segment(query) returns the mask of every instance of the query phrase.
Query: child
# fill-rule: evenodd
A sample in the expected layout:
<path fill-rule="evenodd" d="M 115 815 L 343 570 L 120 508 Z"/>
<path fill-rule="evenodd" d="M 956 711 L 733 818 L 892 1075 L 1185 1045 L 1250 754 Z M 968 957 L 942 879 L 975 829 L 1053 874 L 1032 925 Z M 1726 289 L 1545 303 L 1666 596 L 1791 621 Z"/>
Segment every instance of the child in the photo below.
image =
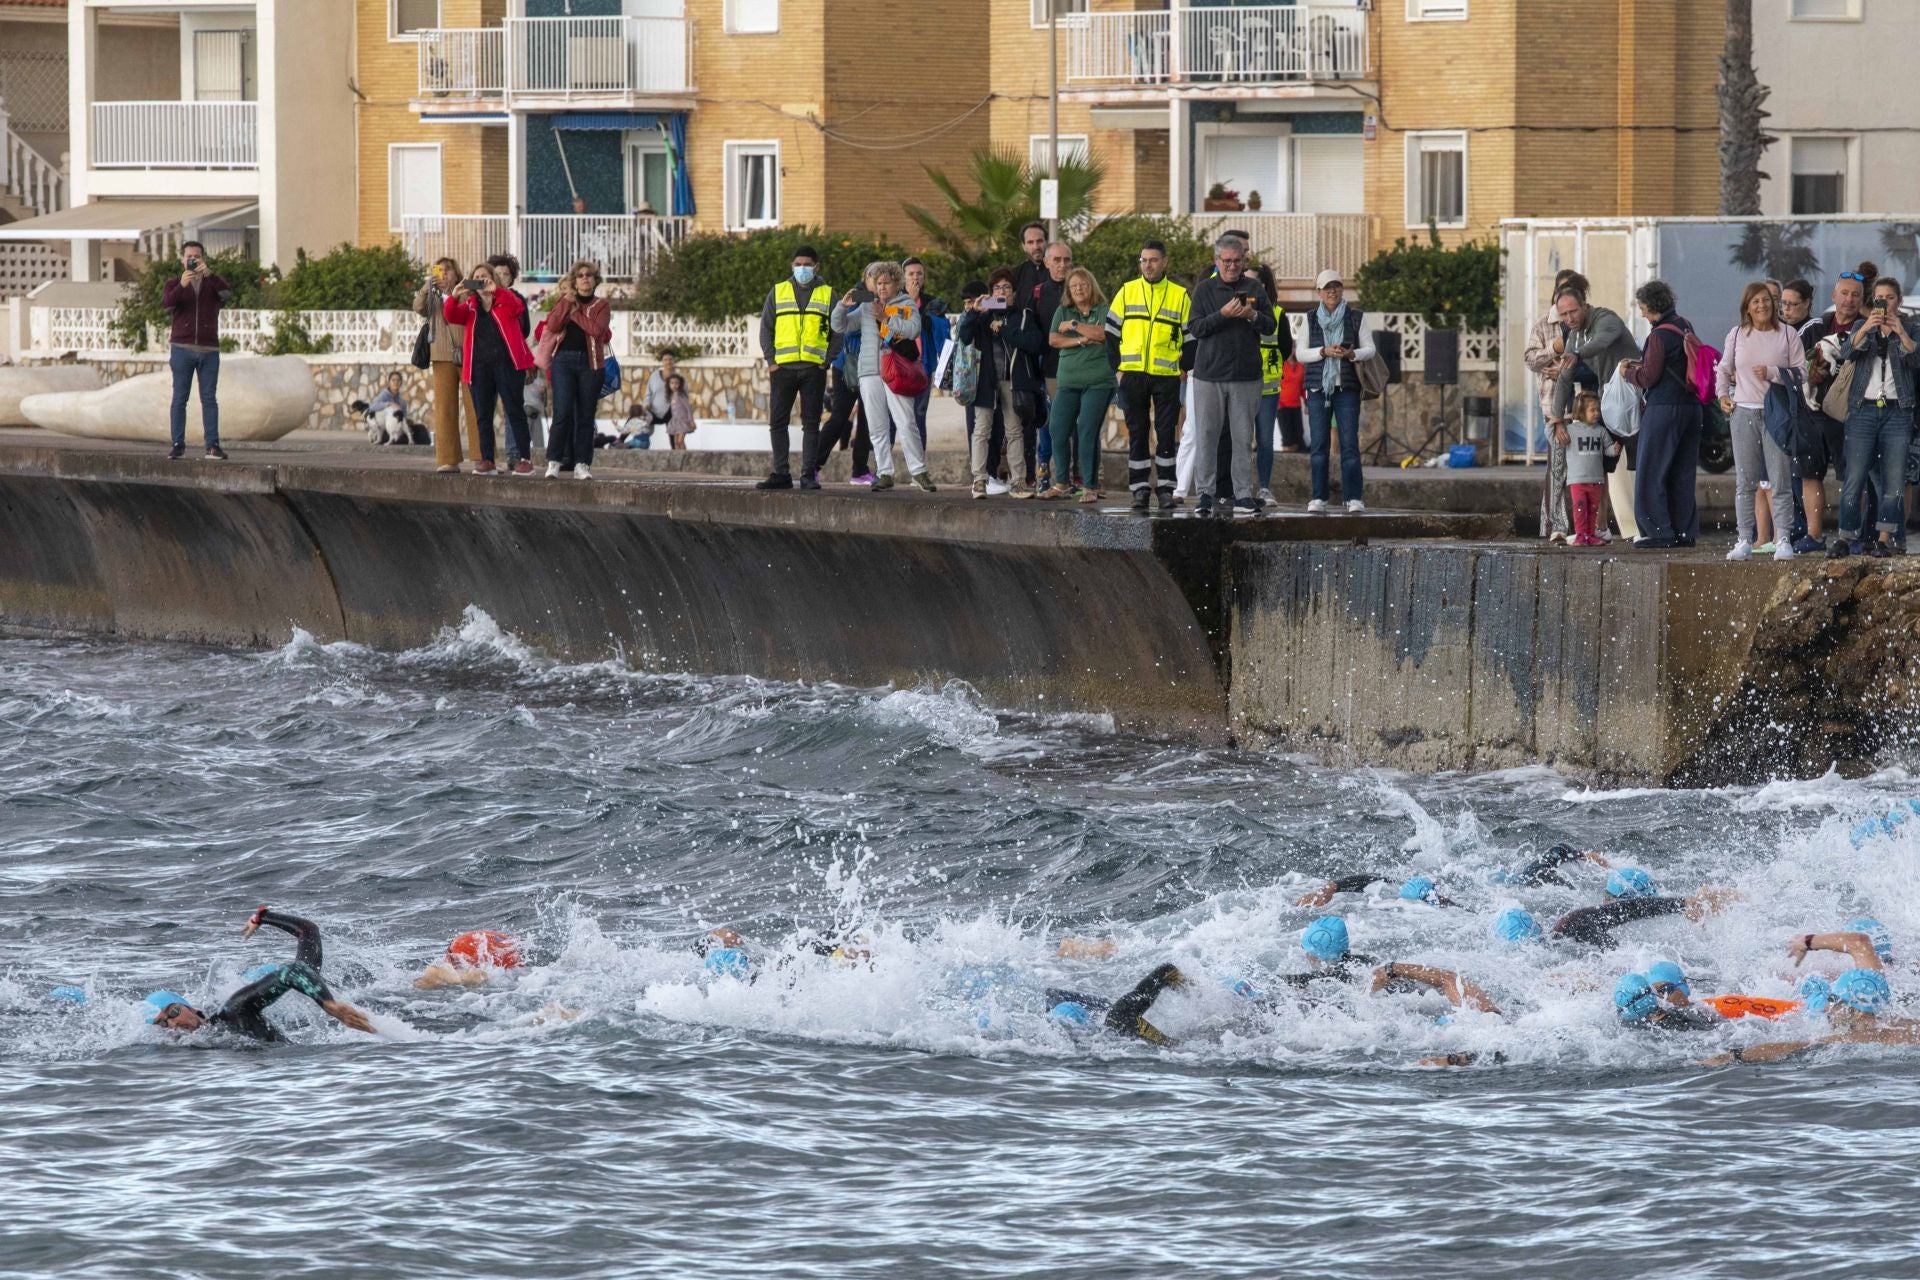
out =
<path fill-rule="evenodd" d="M 671 450 L 686 450 L 686 436 L 696 431 L 696 421 L 684 377 L 676 372 L 667 378 L 669 405 L 668 430 Z"/>
<path fill-rule="evenodd" d="M 1605 543 L 1596 530 L 1602 515 L 1606 489 L 1606 458 L 1620 449 L 1601 422 L 1600 401 L 1595 393 L 1583 391 L 1576 396 L 1573 405 L 1573 419 L 1566 426 L 1570 439 L 1566 448 L 1567 474 L 1575 533 L 1572 546 L 1599 546 Z"/>

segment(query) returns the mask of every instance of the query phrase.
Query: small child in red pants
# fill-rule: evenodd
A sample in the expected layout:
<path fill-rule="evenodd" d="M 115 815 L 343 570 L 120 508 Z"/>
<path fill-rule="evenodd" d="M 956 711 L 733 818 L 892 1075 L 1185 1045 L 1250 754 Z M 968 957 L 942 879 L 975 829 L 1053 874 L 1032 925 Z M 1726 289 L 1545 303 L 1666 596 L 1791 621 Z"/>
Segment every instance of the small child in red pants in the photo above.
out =
<path fill-rule="evenodd" d="M 1566 447 L 1567 475 L 1575 533 L 1572 546 L 1600 546 L 1606 543 L 1598 532 L 1605 510 L 1607 457 L 1619 452 L 1619 446 L 1602 424 L 1599 397 L 1591 392 L 1580 392 L 1573 402 L 1573 419 L 1565 425 L 1571 439 Z"/>

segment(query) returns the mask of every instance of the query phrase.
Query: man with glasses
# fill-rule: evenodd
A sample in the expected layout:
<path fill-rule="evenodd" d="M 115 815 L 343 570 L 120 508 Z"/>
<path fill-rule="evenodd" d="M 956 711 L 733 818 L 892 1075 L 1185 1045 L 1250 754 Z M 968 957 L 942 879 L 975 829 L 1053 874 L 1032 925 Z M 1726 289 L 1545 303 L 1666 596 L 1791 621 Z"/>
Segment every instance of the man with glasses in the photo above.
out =
<path fill-rule="evenodd" d="M 1163 242 L 1151 239 L 1142 244 L 1138 261 L 1141 274 L 1121 287 L 1111 304 L 1106 323 L 1109 339 L 1119 344 L 1120 399 L 1129 434 L 1128 478 L 1133 511 L 1147 512 L 1151 493 L 1157 492 L 1162 511 L 1172 507 L 1176 465 L 1176 430 L 1181 406 L 1183 341 L 1191 304 L 1187 289 L 1166 277 L 1167 255 Z"/>
<path fill-rule="evenodd" d="M 1866 275 L 1858 271 L 1846 271 L 1838 277 L 1832 291 L 1833 308 L 1823 316 L 1806 322 L 1799 331 L 1808 362 L 1807 384 L 1814 389 L 1815 411 L 1810 417 L 1813 429 L 1798 445 L 1796 460 L 1802 477 L 1802 497 L 1809 540 L 1819 540 L 1824 529 L 1826 511 L 1824 483 L 1830 469 L 1844 468 L 1844 411 L 1838 420 L 1824 412 L 1825 395 L 1837 371 L 1830 358 L 1832 344 L 1822 347 L 1823 340 L 1850 332 L 1860 323 L 1868 282 Z M 1811 549 L 1824 550 L 1824 543 Z"/>
<path fill-rule="evenodd" d="M 1261 337 L 1274 331 L 1276 320 L 1257 283 L 1246 277 L 1247 249 L 1244 240 L 1224 235 L 1215 242 L 1215 275 L 1197 285 L 1191 297 L 1186 337 L 1196 344 L 1191 382 L 1195 461 L 1196 512 L 1202 516 L 1214 514 L 1214 496 L 1218 480 L 1218 448 L 1223 431 L 1230 435 L 1233 503 L 1220 511 L 1230 518 L 1235 508 L 1257 511 L 1260 505 L 1254 495 L 1252 458 L 1254 433 L 1262 387 Z"/>
<path fill-rule="evenodd" d="M 364 1012 L 334 996 L 319 972 L 322 960 L 321 930 L 313 922 L 260 907 L 254 912 L 242 934 L 249 938 L 263 924 L 292 934 L 297 944 L 295 960 L 275 967 L 230 996 L 220 1010 L 209 1016 L 190 1005 L 184 996 L 169 990 L 154 991 L 144 1001 L 152 1010 L 148 1022 L 172 1031 L 189 1033 L 213 1026 L 251 1039 L 272 1042 L 286 1038 L 265 1018 L 265 1010 L 289 991 L 299 991 L 320 1005 L 332 1018 L 353 1029 L 372 1034 L 374 1029 Z"/>
<path fill-rule="evenodd" d="M 1073 265 L 1072 248 L 1063 242 L 1054 242 L 1043 246 L 1044 272 L 1026 294 L 1016 291 L 1015 302 L 1024 311 L 1011 331 L 1011 342 L 1022 354 L 1015 360 L 1016 403 L 1028 403 L 1027 434 L 1035 443 L 1040 488 L 1070 491 L 1071 425 L 1062 430 L 1061 439 L 1068 446 L 1062 450 L 1057 469 L 1053 464 L 1054 440 L 1049 429 L 1050 407 L 1057 385 L 1058 351 L 1047 342 L 1053 316 L 1065 296 L 1065 281 Z"/>

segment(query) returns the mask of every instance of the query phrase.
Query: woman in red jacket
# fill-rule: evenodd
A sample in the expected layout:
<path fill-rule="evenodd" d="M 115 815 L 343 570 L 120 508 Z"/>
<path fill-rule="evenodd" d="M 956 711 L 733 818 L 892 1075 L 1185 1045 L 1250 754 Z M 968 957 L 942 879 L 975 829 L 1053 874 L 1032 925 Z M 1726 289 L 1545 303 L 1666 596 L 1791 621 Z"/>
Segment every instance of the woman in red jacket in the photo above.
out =
<path fill-rule="evenodd" d="M 488 266 L 482 264 L 445 300 L 443 311 L 446 322 L 464 327 L 462 378 L 470 389 L 479 436 L 481 459 L 474 467 L 474 475 L 495 475 L 493 422 L 496 401 L 501 402 L 508 429 L 509 468 L 516 475 L 533 475 L 530 434 L 524 409 L 524 374 L 535 362 L 517 323 L 526 306 L 512 289 L 501 287 Z"/>
<path fill-rule="evenodd" d="M 594 446 L 596 409 L 603 378 L 604 347 L 610 336 L 610 309 L 607 300 L 594 296 L 601 281 L 599 269 L 589 260 L 576 263 L 558 290 L 556 300 L 542 326 L 542 341 L 552 349 L 549 378 L 553 393 L 553 418 L 547 441 L 547 478 L 556 478 L 564 471 L 571 471 L 576 479 L 589 479 Z"/>

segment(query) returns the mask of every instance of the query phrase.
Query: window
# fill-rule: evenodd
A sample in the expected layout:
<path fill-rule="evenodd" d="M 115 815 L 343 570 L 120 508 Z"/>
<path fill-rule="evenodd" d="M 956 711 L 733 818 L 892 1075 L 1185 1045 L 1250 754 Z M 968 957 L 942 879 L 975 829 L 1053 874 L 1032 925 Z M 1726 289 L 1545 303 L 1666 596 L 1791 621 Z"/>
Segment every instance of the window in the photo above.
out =
<path fill-rule="evenodd" d="M 192 32 L 193 74 L 193 99 L 200 101 L 250 101 L 255 99 L 253 33 L 250 29 L 217 30 L 202 29 Z"/>
<path fill-rule="evenodd" d="M 437 217 L 443 213 L 441 177 L 441 149 L 439 144 L 391 144 L 389 148 L 389 230 L 397 233 L 403 230 L 403 218 L 408 215 Z"/>
<path fill-rule="evenodd" d="M 1457 133 L 1410 133 L 1405 136 L 1406 158 L 1406 220 L 1409 228 L 1423 228 L 1430 224 L 1442 227 L 1465 226 L 1467 206 L 1466 177 L 1466 134 Z"/>
<path fill-rule="evenodd" d="M 1407 21 L 1464 20 L 1468 17 L 1468 0 L 1407 0 Z"/>
<path fill-rule="evenodd" d="M 779 193 L 780 177 L 779 146 L 778 142 L 730 142 L 725 142 L 725 204 L 726 224 L 729 231 L 779 226 Z"/>
<path fill-rule="evenodd" d="M 1090 0 L 1053 0 L 1060 24 L 1064 25 L 1070 22 L 1085 22 Z M 1049 25 L 1049 0 L 1030 0 L 1031 25 L 1036 28 L 1043 28 Z"/>
<path fill-rule="evenodd" d="M 1790 19 L 1797 20 L 1858 21 L 1861 17 L 1861 0 L 1791 0 Z"/>
<path fill-rule="evenodd" d="M 1844 137 L 1791 137 L 1789 141 L 1791 177 L 1791 214 L 1830 214 L 1850 212 L 1849 180 L 1851 140 Z"/>
<path fill-rule="evenodd" d="M 724 13 L 724 27 L 728 34 L 757 33 L 773 33 L 779 30 L 779 0 L 725 0 Z"/>
<path fill-rule="evenodd" d="M 657 133 L 629 132 L 627 136 L 625 186 L 628 212 L 636 212 L 645 204 L 657 215 L 665 216 L 671 213 L 671 174 L 665 141 Z"/>
<path fill-rule="evenodd" d="M 1044 176 L 1050 171 L 1049 142 L 1050 134 L 1029 135 L 1029 167 L 1032 173 Z M 1086 162 L 1089 156 L 1088 135 L 1059 134 L 1062 162 Z"/>
<path fill-rule="evenodd" d="M 440 0 L 388 0 L 390 39 L 414 39 L 422 32 L 440 27 Z"/>
<path fill-rule="evenodd" d="M 1261 209 L 1268 212 L 1284 212 L 1288 209 L 1286 135 L 1276 132 L 1261 134 L 1223 133 L 1207 139 L 1204 190 L 1211 190 L 1216 183 L 1235 192 L 1242 202 L 1249 205 L 1253 193 L 1259 192 Z"/>

